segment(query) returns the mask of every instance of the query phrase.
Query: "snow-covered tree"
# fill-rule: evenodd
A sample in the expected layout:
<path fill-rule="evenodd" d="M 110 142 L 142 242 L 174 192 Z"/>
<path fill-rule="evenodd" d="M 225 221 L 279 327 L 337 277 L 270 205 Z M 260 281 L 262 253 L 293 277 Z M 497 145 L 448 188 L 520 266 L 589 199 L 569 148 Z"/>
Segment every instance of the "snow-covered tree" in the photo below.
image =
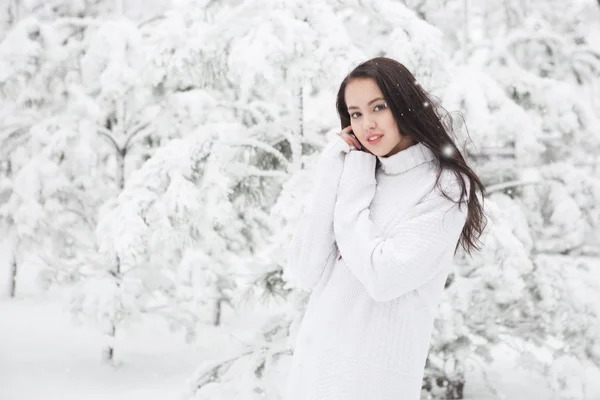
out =
<path fill-rule="evenodd" d="M 598 309 L 589 304 L 583 291 L 572 290 L 562 285 L 579 265 L 590 264 L 581 257 L 597 259 L 599 244 L 597 240 L 598 220 L 595 214 L 598 178 L 591 176 L 600 142 L 598 131 L 599 114 L 592 108 L 594 84 L 584 82 L 593 78 L 597 63 L 596 50 L 588 45 L 578 17 L 567 10 L 542 4 L 509 2 L 470 3 L 466 10 L 459 2 L 447 1 L 442 8 L 432 2 L 420 2 L 422 16 L 443 29 L 449 46 L 456 48 L 454 59 L 461 66 L 441 95 L 447 109 L 462 111 L 473 143 L 468 152 L 488 189 L 487 203 L 495 221 L 486 234 L 482 253 L 473 259 L 463 259 L 448 283 L 441 318 L 437 321 L 430 355 L 425 388 L 435 397 L 463 398 L 467 362 L 492 361 L 489 351 L 494 344 L 520 340 L 555 354 L 557 360 L 566 353 L 582 363 L 599 363 L 597 355 L 593 350 L 597 344 L 587 333 L 597 331 Z M 544 361 L 531 357 L 559 394 L 559 376 L 551 373 Z M 589 316 L 565 328 L 555 322 L 564 318 L 578 320 L 577 316 L 583 309 Z M 593 291 L 593 280 L 583 278 L 580 284 Z M 463 20 L 460 29 L 449 21 Z M 583 3 L 574 8 L 581 12 Z"/>
<path fill-rule="evenodd" d="M 22 252 L 39 255 L 41 259 L 54 257 L 45 250 L 35 247 L 49 235 L 55 240 L 63 236 L 56 221 L 51 221 L 45 217 L 59 218 L 69 212 L 72 191 L 67 189 L 68 167 L 77 162 L 77 155 L 71 154 L 69 146 L 74 142 L 80 143 L 79 138 L 73 138 L 73 123 L 71 118 L 59 116 L 67 107 L 68 91 L 66 81 L 72 56 L 70 43 L 62 42 L 66 34 L 59 27 L 31 16 L 23 17 L 12 28 L 0 43 L 1 62 L 0 99 L 2 106 L 2 122 L 0 126 L 0 159 L 8 166 L 6 177 L 10 183 L 10 193 L 7 202 L 0 205 L 8 231 L 9 250 L 13 272 L 21 269 Z M 18 217 L 27 215 L 27 206 L 39 211 L 24 218 Z M 42 226 L 54 228 L 43 231 Z"/>
<path fill-rule="evenodd" d="M 238 169 L 239 155 L 235 138 L 242 140 L 247 133 L 246 128 L 239 124 L 206 125 L 185 139 L 174 140 L 160 150 L 137 171 L 132 174 L 123 191 L 100 220 L 97 228 L 99 255 L 86 269 L 87 278 L 80 285 L 76 302 L 81 315 L 96 319 L 113 338 L 118 325 L 134 322 L 146 314 L 160 314 L 175 328 L 184 328 L 192 338 L 200 322 L 219 323 L 222 303 L 230 302 L 236 287 L 236 268 L 238 258 L 248 256 L 270 232 L 266 214 L 261 209 L 260 198 L 252 199 L 246 192 L 237 190 L 240 182 L 253 172 Z M 112 353 L 114 349 L 112 342 L 107 344 L 107 351 Z"/>

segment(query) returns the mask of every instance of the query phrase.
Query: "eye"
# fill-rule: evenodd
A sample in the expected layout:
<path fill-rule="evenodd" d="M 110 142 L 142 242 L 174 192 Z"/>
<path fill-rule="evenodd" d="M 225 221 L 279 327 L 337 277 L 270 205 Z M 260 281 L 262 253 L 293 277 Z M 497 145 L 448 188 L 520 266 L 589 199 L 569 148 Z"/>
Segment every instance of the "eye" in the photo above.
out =
<path fill-rule="evenodd" d="M 356 112 L 353 113 L 352 114 L 351 112 L 350 117 L 354 119 L 354 118 L 358 118 L 359 115 L 360 117 L 360 113 Z"/>
<path fill-rule="evenodd" d="M 374 110 L 377 111 L 388 108 L 387 103 L 382 103 L 384 104 L 380 104 L 376 106 L 375 106 Z"/>

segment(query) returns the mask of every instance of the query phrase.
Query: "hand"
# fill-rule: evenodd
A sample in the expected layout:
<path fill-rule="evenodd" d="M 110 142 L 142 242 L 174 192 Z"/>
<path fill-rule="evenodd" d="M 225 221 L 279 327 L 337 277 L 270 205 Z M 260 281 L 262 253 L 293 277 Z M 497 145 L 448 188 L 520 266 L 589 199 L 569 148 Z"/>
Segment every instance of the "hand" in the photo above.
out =
<path fill-rule="evenodd" d="M 363 149 L 360 143 L 354 136 L 350 134 L 352 132 L 352 128 L 351 125 L 349 125 L 341 131 L 338 134 L 342 140 L 343 140 L 349 145 L 351 150 Z"/>

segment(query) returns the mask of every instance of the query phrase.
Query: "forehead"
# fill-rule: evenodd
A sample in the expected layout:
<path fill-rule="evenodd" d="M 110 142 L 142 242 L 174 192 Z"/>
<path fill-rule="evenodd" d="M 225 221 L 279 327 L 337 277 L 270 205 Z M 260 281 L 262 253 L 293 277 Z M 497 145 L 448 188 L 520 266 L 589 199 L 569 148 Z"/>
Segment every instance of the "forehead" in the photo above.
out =
<path fill-rule="evenodd" d="M 348 83 L 345 90 L 345 101 L 348 106 L 357 106 L 368 103 L 371 100 L 377 97 L 383 97 L 383 94 L 374 79 L 370 78 L 355 78 Z"/>

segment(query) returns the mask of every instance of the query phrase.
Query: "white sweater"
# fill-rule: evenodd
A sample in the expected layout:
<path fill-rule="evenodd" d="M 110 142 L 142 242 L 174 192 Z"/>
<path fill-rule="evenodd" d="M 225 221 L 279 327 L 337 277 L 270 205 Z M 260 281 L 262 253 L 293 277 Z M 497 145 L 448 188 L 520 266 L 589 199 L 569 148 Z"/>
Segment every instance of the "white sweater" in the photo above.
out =
<path fill-rule="evenodd" d="M 343 140 L 336 137 L 326 148 L 320 158 L 313 195 L 299 222 L 289 249 L 287 276 L 299 286 L 312 291 L 305 315 L 299 329 L 285 396 L 285 400 L 419 400 L 424 367 L 429 347 L 434 317 L 447 276 L 452 267 L 455 248 L 466 219 L 466 204 L 458 205 L 444 197 L 434 186 L 437 166 L 434 154 L 422 144 L 417 144 L 390 157 L 379 159 L 383 166 L 376 171 L 376 156 L 361 151 L 351 151 Z M 454 199 L 459 199 L 460 187 L 452 173 L 443 172 L 441 182 L 444 191 Z"/>

